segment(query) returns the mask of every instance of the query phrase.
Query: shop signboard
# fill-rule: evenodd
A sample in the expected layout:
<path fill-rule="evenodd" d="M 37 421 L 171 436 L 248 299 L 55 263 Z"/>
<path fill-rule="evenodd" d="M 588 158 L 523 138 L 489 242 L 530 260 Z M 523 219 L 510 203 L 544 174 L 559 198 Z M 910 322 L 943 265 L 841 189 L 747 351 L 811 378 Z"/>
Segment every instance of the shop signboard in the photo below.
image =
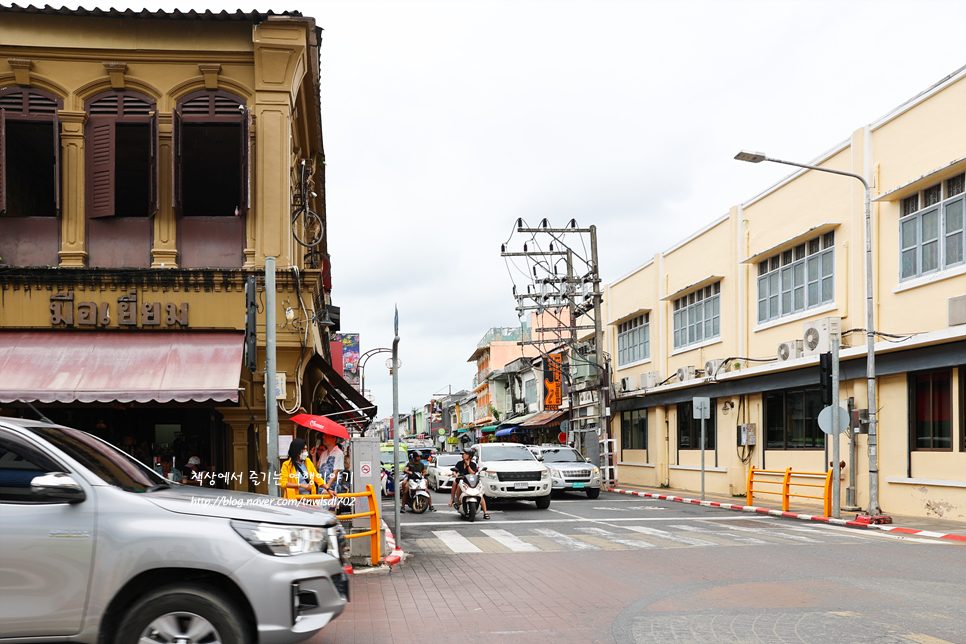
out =
<path fill-rule="evenodd" d="M 544 410 L 558 410 L 562 403 L 562 387 L 561 358 L 559 354 L 547 355 L 543 360 L 544 384 L 545 397 L 544 400 Z"/>

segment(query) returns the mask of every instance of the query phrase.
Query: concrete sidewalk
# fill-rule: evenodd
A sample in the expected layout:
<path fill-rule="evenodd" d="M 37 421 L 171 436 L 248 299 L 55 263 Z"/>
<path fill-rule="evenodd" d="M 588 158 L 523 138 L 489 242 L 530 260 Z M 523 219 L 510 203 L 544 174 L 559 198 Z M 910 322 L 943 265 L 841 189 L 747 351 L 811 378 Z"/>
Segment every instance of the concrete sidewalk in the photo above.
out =
<path fill-rule="evenodd" d="M 966 540 L 966 522 L 952 520 L 939 517 L 920 517 L 885 513 L 893 519 L 893 524 L 873 526 L 867 526 L 873 529 L 910 534 L 928 533 L 922 536 L 933 536 L 948 535 L 956 541 Z M 619 485 L 615 488 L 654 495 L 663 495 L 691 499 L 700 499 L 700 492 L 668 488 L 659 488 L 628 485 Z M 816 516 L 823 514 L 822 506 L 816 504 L 790 503 L 789 513 Z M 716 503 L 744 506 L 746 501 L 744 496 L 733 497 L 725 495 L 706 493 L 705 500 Z M 781 505 L 776 496 L 774 501 L 769 499 L 769 495 L 755 496 L 754 507 L 781 511 Z M 840 516 L 849 522 L 850 527 L 859 527 L 851 524 L 857 513 L 843 511 Z"/>

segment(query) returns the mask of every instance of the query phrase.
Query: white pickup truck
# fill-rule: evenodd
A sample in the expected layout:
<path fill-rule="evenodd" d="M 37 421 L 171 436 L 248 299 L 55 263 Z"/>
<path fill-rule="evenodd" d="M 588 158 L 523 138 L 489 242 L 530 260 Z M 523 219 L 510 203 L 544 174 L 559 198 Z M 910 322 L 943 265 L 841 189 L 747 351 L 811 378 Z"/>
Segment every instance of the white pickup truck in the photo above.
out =
<path fill-rule="evenodd" d="M 516 443 L 487 443 L 475 445 L 476 456 L 482 475 L 484 493 L 487 498 L 535 501 L 538 509 L 545 509 L 549 507 L 551 498 L 551 479 L 549 470 L 524 446 Z"/>

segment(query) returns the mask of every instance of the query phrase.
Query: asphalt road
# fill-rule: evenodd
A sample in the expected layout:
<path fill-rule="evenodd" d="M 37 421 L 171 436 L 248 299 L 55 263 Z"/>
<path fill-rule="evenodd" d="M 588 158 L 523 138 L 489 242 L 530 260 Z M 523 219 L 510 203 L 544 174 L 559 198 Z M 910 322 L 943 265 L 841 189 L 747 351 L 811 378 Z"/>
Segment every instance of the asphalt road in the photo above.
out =
<path fill-rule="evenodd" d="M 553 500 L 548 510 L 537 510 L 533 503 L 511 502 L 490 507 L 491 520 L 465 521 L 447 506 L 448 495 L 433 494 L 439 512 L 402 516 L 401 537 L 408 558 L 388 575 L 355 575 L 352 581 L 353 600 L 348 610 L 317 638 L 319 644 L 361 642 L 452 642 L 465 637 L 482 642 L 730 643 L 871 643 L 966 644 L 966 547 L 960 543 L 859 530 L 605 493 L 594 501 L 573 493 Z"/>

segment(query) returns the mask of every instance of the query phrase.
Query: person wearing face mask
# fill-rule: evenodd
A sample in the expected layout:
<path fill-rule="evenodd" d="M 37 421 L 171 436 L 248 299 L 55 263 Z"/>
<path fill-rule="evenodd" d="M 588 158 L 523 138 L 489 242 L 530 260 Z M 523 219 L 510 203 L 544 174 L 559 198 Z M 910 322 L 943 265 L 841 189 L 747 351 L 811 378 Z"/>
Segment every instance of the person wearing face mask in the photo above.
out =
<path fill-rule="evenodd" d="M 296 438 L 292 440 L 289 449 L 289 459 L 282 464 L 279 481 L 283 497 L 287 499 L 297 499 L 302 495 L 321 493 L 315 491 L 321 489 L 328 490 L 324 479 L 318 472 L 312 460 L 308 458 L 308 452 L 305 440 Z"/>

